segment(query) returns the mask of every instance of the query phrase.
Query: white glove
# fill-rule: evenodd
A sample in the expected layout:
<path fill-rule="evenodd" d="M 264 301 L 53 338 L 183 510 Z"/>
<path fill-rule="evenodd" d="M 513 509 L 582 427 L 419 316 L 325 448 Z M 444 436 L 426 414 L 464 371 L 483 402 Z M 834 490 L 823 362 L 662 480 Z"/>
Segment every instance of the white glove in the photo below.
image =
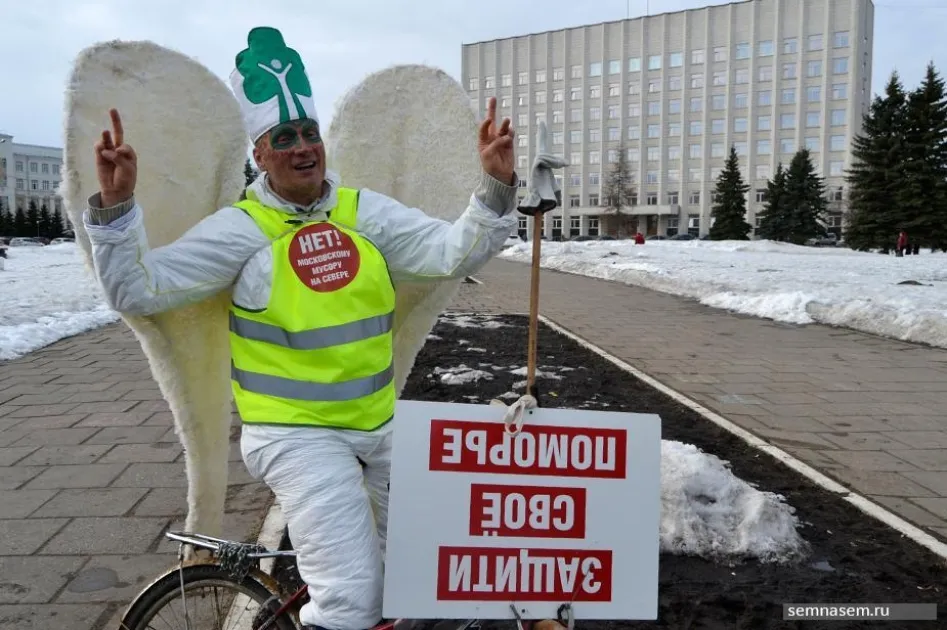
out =
<path fill-rule="evenodd" d="M 518 207 L 519 211 L 524 214 L 531 215 L 548 212 L 561 204 L 561 189 L 557 182 L 553 173 L 553 169 L 560 169 L 570 164 L 563 158 L 552 154 L 547 151 L 547 130 L 544 120 L 538 125 L 537 138 L 537 155 L 532 167 L 527 186 L 527 195 Z"/>

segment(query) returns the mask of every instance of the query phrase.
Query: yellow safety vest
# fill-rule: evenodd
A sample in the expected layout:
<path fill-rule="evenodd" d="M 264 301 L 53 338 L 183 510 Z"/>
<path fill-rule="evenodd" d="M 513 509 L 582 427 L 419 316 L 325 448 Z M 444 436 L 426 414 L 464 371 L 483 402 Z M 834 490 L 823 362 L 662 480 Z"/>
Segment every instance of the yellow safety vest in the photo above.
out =
<path fill-rule="evenodd" d="M 245 211 L 271 240 L 272 266 L 270 301 L 262 311 L 247 310 L 232 304 L 229 313 L 232 360 L 232 389 L 239 414 L 245 423 L 330 427 L 371 431 L 383 425 L 393 417 L 395 402 L 392 328 L 396 296 L 385 258 L 372 242 L 355 231 L 358 200 L 357 189 L 339 188 L 337 206 L 330 211 L 328 220 L 302 222 L 261 204 L 253 195 L 235 205 Z"/>

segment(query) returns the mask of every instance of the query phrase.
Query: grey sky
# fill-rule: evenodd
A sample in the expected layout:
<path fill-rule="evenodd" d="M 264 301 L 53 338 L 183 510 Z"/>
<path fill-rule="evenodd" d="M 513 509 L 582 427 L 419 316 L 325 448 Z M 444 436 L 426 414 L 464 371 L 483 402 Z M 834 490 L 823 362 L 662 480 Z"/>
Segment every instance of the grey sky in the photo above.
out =
<path fill-rule="evenodd" d="M 265 24 L 279 28 L 307 64 L 323 126 L 328 125 L 336 99 L 367 74 L 395 63 L 426 63 L 440 67 L 460 80 L 460 44 L 624 18 L 645 15 L 647 0 L 401 0 L 339 0 L 45 0 L 40 2 L 21 1 L 3 2 L 0 57 L 6 60 L 0 75 L 0 130 L 15 136 L 17 142 L 60 146 L 64 83 L 76 54 L 87 45 L 110 39 L 148 39 L 195 57 L 226 81 L 236 53 L 245 46 L 248 29 Z M 930 59 L 947 75 L 947 0 L 876 0 L 872 92 L 877 93 L 895 68 L 908 88 L 919 82 Z M 724 3 L 718 0 L 650 0 L 650 14 Z"/>

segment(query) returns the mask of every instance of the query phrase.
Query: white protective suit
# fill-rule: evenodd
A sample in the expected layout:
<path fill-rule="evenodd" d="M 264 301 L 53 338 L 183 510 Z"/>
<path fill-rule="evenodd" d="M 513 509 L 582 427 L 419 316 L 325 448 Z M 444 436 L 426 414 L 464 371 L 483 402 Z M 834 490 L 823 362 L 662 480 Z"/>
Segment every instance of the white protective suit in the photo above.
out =
<path fill-rule="evenodd" d="M 272 488 L 287 520 L 291 540 L 298 551 L 298 568 L 312 599 L 301 609 L 301 623 L 333 630 L 361 630 L 380 622 L 381 614 L 391 438 L 391 422 L 372 433 L 310 427 L 243 425 L 241 444 L 243 457 L 250 474 Z M 127 314 L 148 315 L 201 300 L 230 287 L 234 302 L 247 310 L 265 308 L 270 292 L 271 253 L 269 242 L 250 217 L 238 208 L 226 207 L 207 217 L 170 245 L 149 250 L 140 208 L 133 199 L 113 208 L 99 208 L 99 194 L 93 195 L 83 218 L 92 246 L 93 262 L 111 308 Z M 509 187 L 484 173 L 463 215 L 453 224 L 432 218 L 383 195 L 364 189 L 360 193 L 356 229 L 373 242 L 385 256 L 393 278 L 417 281 L 464 277 L 476 271 L 499 251 L 516 223 L 516 181 Z M 274 195 L 264 173 L 251 186 L 263 204 L 310 221 L 326 218 L 325 209 L 334 207 L 338 177 L 329 171 L 325 196 L 310 207 L 298 208 Z M 364 472 L 356 456 L 365 463 Z"/>

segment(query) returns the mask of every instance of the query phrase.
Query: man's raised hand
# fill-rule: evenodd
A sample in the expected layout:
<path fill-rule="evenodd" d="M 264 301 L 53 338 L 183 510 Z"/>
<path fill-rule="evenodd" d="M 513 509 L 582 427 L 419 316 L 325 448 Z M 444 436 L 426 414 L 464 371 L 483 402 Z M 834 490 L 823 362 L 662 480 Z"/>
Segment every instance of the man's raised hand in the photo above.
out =
<path fill-rule="evenodd" d="M 137 176 L 137 157 L 133 148 L 124 142 L 124 132 L 121 119 L 117 110 L 113 108 L 110 112 L 113 131 L 103 130 L 101 140 L 95 144 L 96 166 L 100 189 L 102 207 L 109 207 L 127 200 L 134 194 Z"/>
<path fill-rule="evenodd" d="M 491 97 L 488 102 L 488 112 L 487 116 L 480 125 L 478 142 L 482 169 L 496 179 L 508 185 L 513 185 L 514 163 L 514 132 L 509 118 L 504 118 L 498 131 L 495 123 L 496 115 L 496 97 Z"/>

